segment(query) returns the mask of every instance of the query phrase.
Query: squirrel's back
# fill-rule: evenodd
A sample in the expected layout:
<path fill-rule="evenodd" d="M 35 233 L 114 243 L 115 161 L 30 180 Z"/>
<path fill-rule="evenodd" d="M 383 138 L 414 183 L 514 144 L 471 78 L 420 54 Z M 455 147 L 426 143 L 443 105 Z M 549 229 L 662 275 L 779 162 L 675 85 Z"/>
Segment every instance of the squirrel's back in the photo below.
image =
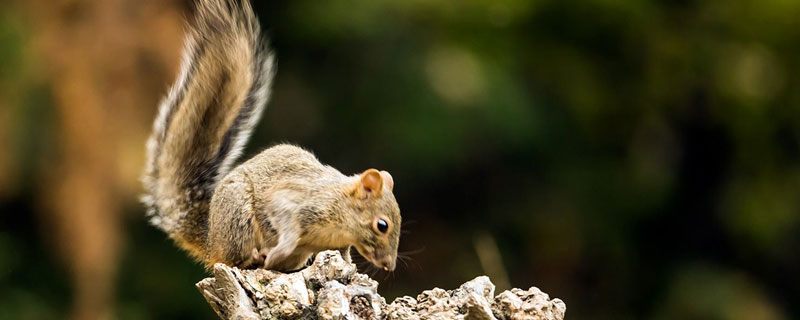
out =
<path fill-rule="evenodd" d="M 320 180 L 329 179 L 342 179 L 346 177 L 334 168 L 323 164 L 310 152 L 300 147 L 289 144 L 279 144 L 265 150 L 248 160 L 239 167 L 266 176 L 262 177 L 264 181 L 287 180 L 296 181 L 308 181 L 314 183 Z"/>
<path fill-rule="evenodd" d="M 271 81 L 274 73 L 274 60 L 260 34 L 260 26 L 248 2 L 232 0 L 197 0 L 195 16 L 189 28 L 184 51 L 183 63 L 179 77 L 161 104 L 148 145 L 147 165 L 143 180 L 147 193 L 142 199 L 148 207 L 150 222 L 167 233 L 182 247 L 198 258 L 202 258 L 207 228 L 207 219 L 210 199 L 217 183 L 230 171 L 231 166 L 240 154 L 260 116 L 268 99 Z"/>

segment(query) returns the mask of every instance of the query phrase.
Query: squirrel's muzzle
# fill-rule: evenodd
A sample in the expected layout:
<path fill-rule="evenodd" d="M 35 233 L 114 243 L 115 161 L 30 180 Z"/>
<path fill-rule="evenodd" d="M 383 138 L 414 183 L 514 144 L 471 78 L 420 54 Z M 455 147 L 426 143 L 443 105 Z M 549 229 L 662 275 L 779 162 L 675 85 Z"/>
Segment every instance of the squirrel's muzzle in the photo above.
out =
<path fill-rule="evenodd" d="M 394 271 L 396 265 L 395 260 L 395 259 L 390 256 L 385 256 L 380 262 L 380 267 L 385 271 Z"/>

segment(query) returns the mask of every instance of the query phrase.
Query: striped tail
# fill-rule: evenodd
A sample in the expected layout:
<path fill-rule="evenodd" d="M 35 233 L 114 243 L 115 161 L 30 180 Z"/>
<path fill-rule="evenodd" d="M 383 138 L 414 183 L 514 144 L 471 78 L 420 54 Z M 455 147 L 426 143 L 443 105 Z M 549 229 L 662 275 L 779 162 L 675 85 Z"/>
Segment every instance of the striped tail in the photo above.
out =
<path fill-rule="evenodd" d="M 179 77 L 160 106 L 153 130 L 147 144 L 147 164 L 143 178 L 146 194 L 142 199 L 148 209 L 147 214 L 151 223 L 167 233 L 181 247 L 200 260 L 203 256 L 209 205 L 216 184 L 227 174 L 242 151 L 267 102 L 275 67 L 274 58 L 260 34 L 260 26 L 247 0 L 196 0 L 196 16 L 189 27 L 184 50 L 183 62 Z"/>

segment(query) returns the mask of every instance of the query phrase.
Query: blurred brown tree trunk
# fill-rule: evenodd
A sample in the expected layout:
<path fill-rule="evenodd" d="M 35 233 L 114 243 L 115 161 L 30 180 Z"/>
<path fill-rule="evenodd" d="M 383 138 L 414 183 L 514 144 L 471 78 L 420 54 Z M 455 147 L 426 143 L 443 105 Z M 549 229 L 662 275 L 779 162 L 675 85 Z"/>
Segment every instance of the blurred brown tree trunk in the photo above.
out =
<path fill-rule="evenodd" d="M 72 319 L 106 319 L 114 317 L 115 277 L 123 241 L 122 204 L 131 204 L 139 190 L 138 175 L 142 167 L 144 144 L 160 96 L 177 70 L 182 33 L 182 12 L 185 7 L 183 1 L 145 0 L 37 0 L 20 3 L 27 11 L 34 36 L 32 49 L 45 68 L 45 77 L 51 88 L 57 126 L 54 146 L 58 151 L 58 158 L 51 161 L 39 192 L 45 224 L 43 234 L 51 239 L 53 251 L 67 264 L 72 276 L 74 288 Z"/>

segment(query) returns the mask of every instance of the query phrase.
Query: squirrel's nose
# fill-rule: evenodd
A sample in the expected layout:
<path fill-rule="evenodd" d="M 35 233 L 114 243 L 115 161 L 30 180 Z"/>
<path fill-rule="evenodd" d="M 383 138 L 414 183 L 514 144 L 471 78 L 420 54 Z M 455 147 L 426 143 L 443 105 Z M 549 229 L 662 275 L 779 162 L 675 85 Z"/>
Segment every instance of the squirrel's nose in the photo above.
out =
<path fill-rule="evenodd" d="M 384 271 L 394 271 L 395 267 L 395 264 L 393 260 L 386 260 L 382 262 L 381 265 Z"/>

